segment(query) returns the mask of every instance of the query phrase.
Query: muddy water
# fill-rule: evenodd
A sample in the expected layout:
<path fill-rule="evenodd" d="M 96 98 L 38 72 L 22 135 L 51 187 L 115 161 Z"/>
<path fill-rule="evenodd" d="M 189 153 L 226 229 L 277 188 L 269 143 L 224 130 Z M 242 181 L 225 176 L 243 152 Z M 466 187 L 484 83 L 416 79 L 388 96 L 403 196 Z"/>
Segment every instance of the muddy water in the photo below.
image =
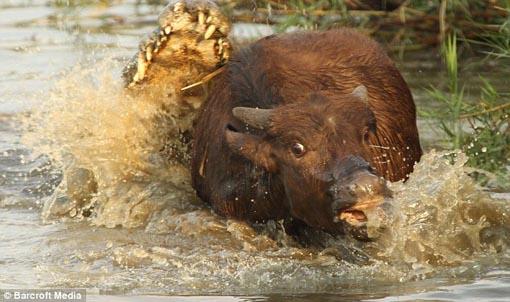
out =
<path fill-rule="evenodd" d="M 212 301 L 240 301 L 235 296 L 263 295 L 241 299 L 250 301 L 285 300 L 290 296 L 299 301 L 368 300 L 372 301 L 417 300 L 464 301 L 468 300 L 505 301 L 510 297 L 510 270 L 509 237 L 510 203 L 506 194 L 491 194 L 478 187 L 466 176 L 465 158 L 461 153 L 428 151 L 408 182 L 391 184 L 394 197 L 391 217 L 381 220 L 375 216 L 369 229 L 376 241 L 365 244 L 349 238 L 334 239 L 324 234 L 313 234 L 324 246 L 306 249 L 284 234 L 279 221 L 253 227 L 217 217 L 194 196 L 186 169 L 176 162 L 166 161 L 159 153 L 167 133 L 175 130 L 170 122 L 164 127 L 159 121 L 171 119 L 171 114 L 161 111 L 157 101 L 126 94 L 119 79 L 121 67 L 135 50 L 141 35 L 151 30 L 159 7 L 120 0 L 112 5 L 66 6 L 48 5 L 46 1 L 7 1 L 0 8 L 0 202 L 0 288 L 41 287 L 83 287 L 88 289 L 92 301 L 156 300 L 191 301 L 196 298 L 154 297 L 172 295 L 223 295 L 201 299 Z M 420 106 L 428 106 L 423 87 L 442 81 L 437 76 L 437 58 L 419 59 L 405 58 L 402 65 Z M 265 33 L 267 29 L 240 25 L 234 31 L 239 36 Z M 76 204 L 68 197 L 73 194 L 81 194 L 83 202 Z M 502 74 L 493 77 L 500 86 L 508 85 Z M 432 135 L 425 135 L 425 143 L 433 145 Z M 387 227 L 379 232 L 378 223 Z M 425 122 L 421 131 L 428 134 Z M 89 189 L 76 192 L 75 187 Z M 483 68 L 477 72 L 490 74 Z"/>

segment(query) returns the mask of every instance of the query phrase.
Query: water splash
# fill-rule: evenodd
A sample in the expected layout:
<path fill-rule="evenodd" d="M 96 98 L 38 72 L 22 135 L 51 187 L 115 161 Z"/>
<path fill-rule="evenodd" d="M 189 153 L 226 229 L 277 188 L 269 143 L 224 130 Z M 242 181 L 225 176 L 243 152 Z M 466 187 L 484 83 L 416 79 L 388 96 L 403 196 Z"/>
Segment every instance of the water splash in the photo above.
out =
<path fill-rule="evenodd" d="M 177 207 L 192 208 L 194 198 L 189 185 L 189 172 L 175 154 L 182 154 L 186 146 L 178 141 L 180 133 L 179 123 L 175 122 L 172 99 L 149 93 L 137 96 L 124 89 L 118 75 L 121 65 L 110 57 L 98 62 L 77 65 L 64 75 L 25 123 L 27 130 L 24 136 L 24 142 L 37 152 L 51 156 L 64 173 L 64 179 L 54 195 L 46 202 L 44 214 L 45 218 L 69 213 L 73 216 L 82 214 L 82 208 L 95 208 L 94 223 L 111 227 L 118 225 L 133 227 L 145 225 L 149 216 L 169 203 Z M 172 150 L 168 151 L 169 138 L 176 138 L 171 146 Z M 186 204 L 182 200 L 191 201 Z"/>
<path fill-rule="evenodd" d="M 70 224 L 56 254 L 55 263 L 39 266 L 41 275 L 53 276 L 48 286 L 74 286 L 133 289 L 169 288 L 170 293 L 241 294 L 272 292 L 338 292 L 350 288 L 370 287 L 373 282 L 407 281 L 441 275 L 470 277 L 486 270 L 508 256 L 509 201 L 493 199 L 469 178 L 465 155 L 457 152 L 427 152 L 406 183 L 391 184 L 394 195 L 391 205 L 391 215 L 370 217 L 369 233 L 378 240 L 364 244 L 348 237 L 337 238 L 321 233 L 312 234 L 322 243 L 315 247 L 304 247 L 284 233 L 281 223 L 272 221 L 262 225 L 252 226 L 218 217 L 198 201 L 189 183 L 189 174 L 185 164 L 162 153 L 168 143 L 168 137 L 178 138 L 179 128 L 171 98 L 163 102 L 160 94 L 133 95 L 125 91 L 117 75 L 122 66 L 114 60 L 108 59 L 87 66 L 78 65 L 65 75 L 29 118 L 24 141 L 38 152 L 49 155 L 64 173 L 63 182 L 51 197 L 46 200 L 43 214 L 46 219 L 68 217 L 86 222 Z M 92 228 L 89 223 L 109 228 Z M 121 225 L 122 229 L 107 229 Z"/>
<path fill-rule="evenodd" d="M 417 271 L 433 272 L 435 267 L 461 265 L 480 257 L 502 253 L 508 249 L 509 220 L 510 206 L 509 201 L 493 199 L 468 176 L 470 168 L 466 166 L 467 156 L 460 152 L 437 152 L 433 150 L 424 155 L 407 182 L 392 183 L 391 188 L 394 193 L 393 208 L 393 215 L 385 229 L 374 245 L 378 256 L 396 263 L 400 262 L 408 264 Z"/>

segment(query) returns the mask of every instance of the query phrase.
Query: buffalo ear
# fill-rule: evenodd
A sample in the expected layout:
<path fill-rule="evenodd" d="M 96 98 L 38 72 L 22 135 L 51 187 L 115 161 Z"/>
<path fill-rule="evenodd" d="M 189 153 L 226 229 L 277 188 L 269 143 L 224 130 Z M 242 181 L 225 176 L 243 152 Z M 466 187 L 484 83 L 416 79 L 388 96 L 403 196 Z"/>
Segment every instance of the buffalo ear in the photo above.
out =
<path fill-rule="evenodd" d="M 362 85 L 358 85 L 350 94 L 358 98 L 364 102 L 368 104 L 368 94 L 366 86 Z"/>
<path fill-rule="evenodd" d="M 269 172 L 276 172 L 277 166 L 272 154 L 272 147 L 268 142 L 257 136 L 233 131 L 226 128 L 225 133 L 226 141 L 231 150 L 237 154 L 241 155 L 249 160 L 254 164 L 262 167 Z"/>

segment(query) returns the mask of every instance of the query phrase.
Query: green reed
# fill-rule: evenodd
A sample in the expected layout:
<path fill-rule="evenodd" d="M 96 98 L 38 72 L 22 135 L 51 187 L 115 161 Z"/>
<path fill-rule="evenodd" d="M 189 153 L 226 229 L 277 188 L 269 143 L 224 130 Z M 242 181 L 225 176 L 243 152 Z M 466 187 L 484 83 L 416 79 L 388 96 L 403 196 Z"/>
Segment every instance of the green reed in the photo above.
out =
<path fill-rule="evenodd" d="M 462 123 L 460 116 L 466 111 L 468 106 L 464 100 L 464 87 L 459 87 L 458 68 L 457 39 L 455 35 L 448 37 L 443 45 L 442 53 L 447 72 L 448 85 L 446 91 L 433 87 L 428 90 L 430 96 L 435 100 L 441 103 L 442 107 L 441 111 L 436 111 L 432 116 L 438 117 L 440 129 L 448 136 L 451 142 L 451 147 L 455 149 L 459 149 L 464 139 L 465 134 L 462 128 Z"/>
<path fill-rule="evenodd" d="M 454 34 L 445 39 L 442 49 L 442 53 L 447 74 L 448 85 L 444 90 L 433 86 L 428 91 L 431 98 L 439 103 L 439 109 L 425 111 L 421 114 L 438 122 L 438 127 L 447 139 L 448 148 L 459 149 L 466 153 L 469 158 L 468 164 L 475 169 L 473 176 L 485 184 L 503 188 L 510 188 L 510 101 L 507 94 L 499 93 L 485 78 L 480 78 L 482 84 L 480 95 L 477 102 L 469 102 L 464 95 L 464 85 L 459 81 L 458 65 L 457 38 Z"/>
<path fill-rule="evenodd" d="M 239 1 L 221 0 L 220 4 L 229 8 L 230 12 L 237 11 L 231 15 L 233 22 L 240 21 L 273 24 L 280 32 L 292 28 L 315 29 L 326 29 L 346 26 L 359 28 L 368 33 L 387 45 L 390 50 L 400 52 L 430 48 L 442 43 L 447 36 L 454 33 L 464 40 L 471 40 L 482 42 L 487 39 L 486 33 L 490 33 L 494 43 L 505 43 L 509 44 L 507 35 L 499 30 L 500 25 L 508 21 L 510 14 L 510 0 L 495 0 L 491 1 L 483 0 L 406 0 L 368 1 L 322 0 L 315 1 L 309 0 L 243 0 Z"/>
<path fill-rule="evenodd" d="M 326 29 L 334 26 L 340 24 L 346 25 L 350 17 L 344 1 L 340 0 L 325 0 L 315 1 L 295 0 L 291 0 L 286 3 L 286 8 L 295 13 L 284 16 L 276 29 L 281 32 L 293 27 L 308 29 Z"/>
<path fill-rule="evenodd" d="M 487 33 L 485 38 L 482 44 L 489 47 L 491 49 L 485 53 L 489 55 L 498 58 L 510 59 L 510 1 L 507 1 L 507 7 L 505 10 L 508 14 L 506 19 L 501 25 L 498 31 L 494 33 Z"/>

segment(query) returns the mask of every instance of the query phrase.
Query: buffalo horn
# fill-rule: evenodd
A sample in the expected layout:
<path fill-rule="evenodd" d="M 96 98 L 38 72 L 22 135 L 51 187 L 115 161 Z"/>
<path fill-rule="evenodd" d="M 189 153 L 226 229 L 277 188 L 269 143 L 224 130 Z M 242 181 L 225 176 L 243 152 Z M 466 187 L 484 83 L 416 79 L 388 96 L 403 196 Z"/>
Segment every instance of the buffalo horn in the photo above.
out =
<path fill-rule="evenodd" d="M 269 125 L 270 119 L 273 109 L 263 109 L 243 107 L 235 107 L 232 111 L 234 117 L 254 128 L 265 130 Z"/>

